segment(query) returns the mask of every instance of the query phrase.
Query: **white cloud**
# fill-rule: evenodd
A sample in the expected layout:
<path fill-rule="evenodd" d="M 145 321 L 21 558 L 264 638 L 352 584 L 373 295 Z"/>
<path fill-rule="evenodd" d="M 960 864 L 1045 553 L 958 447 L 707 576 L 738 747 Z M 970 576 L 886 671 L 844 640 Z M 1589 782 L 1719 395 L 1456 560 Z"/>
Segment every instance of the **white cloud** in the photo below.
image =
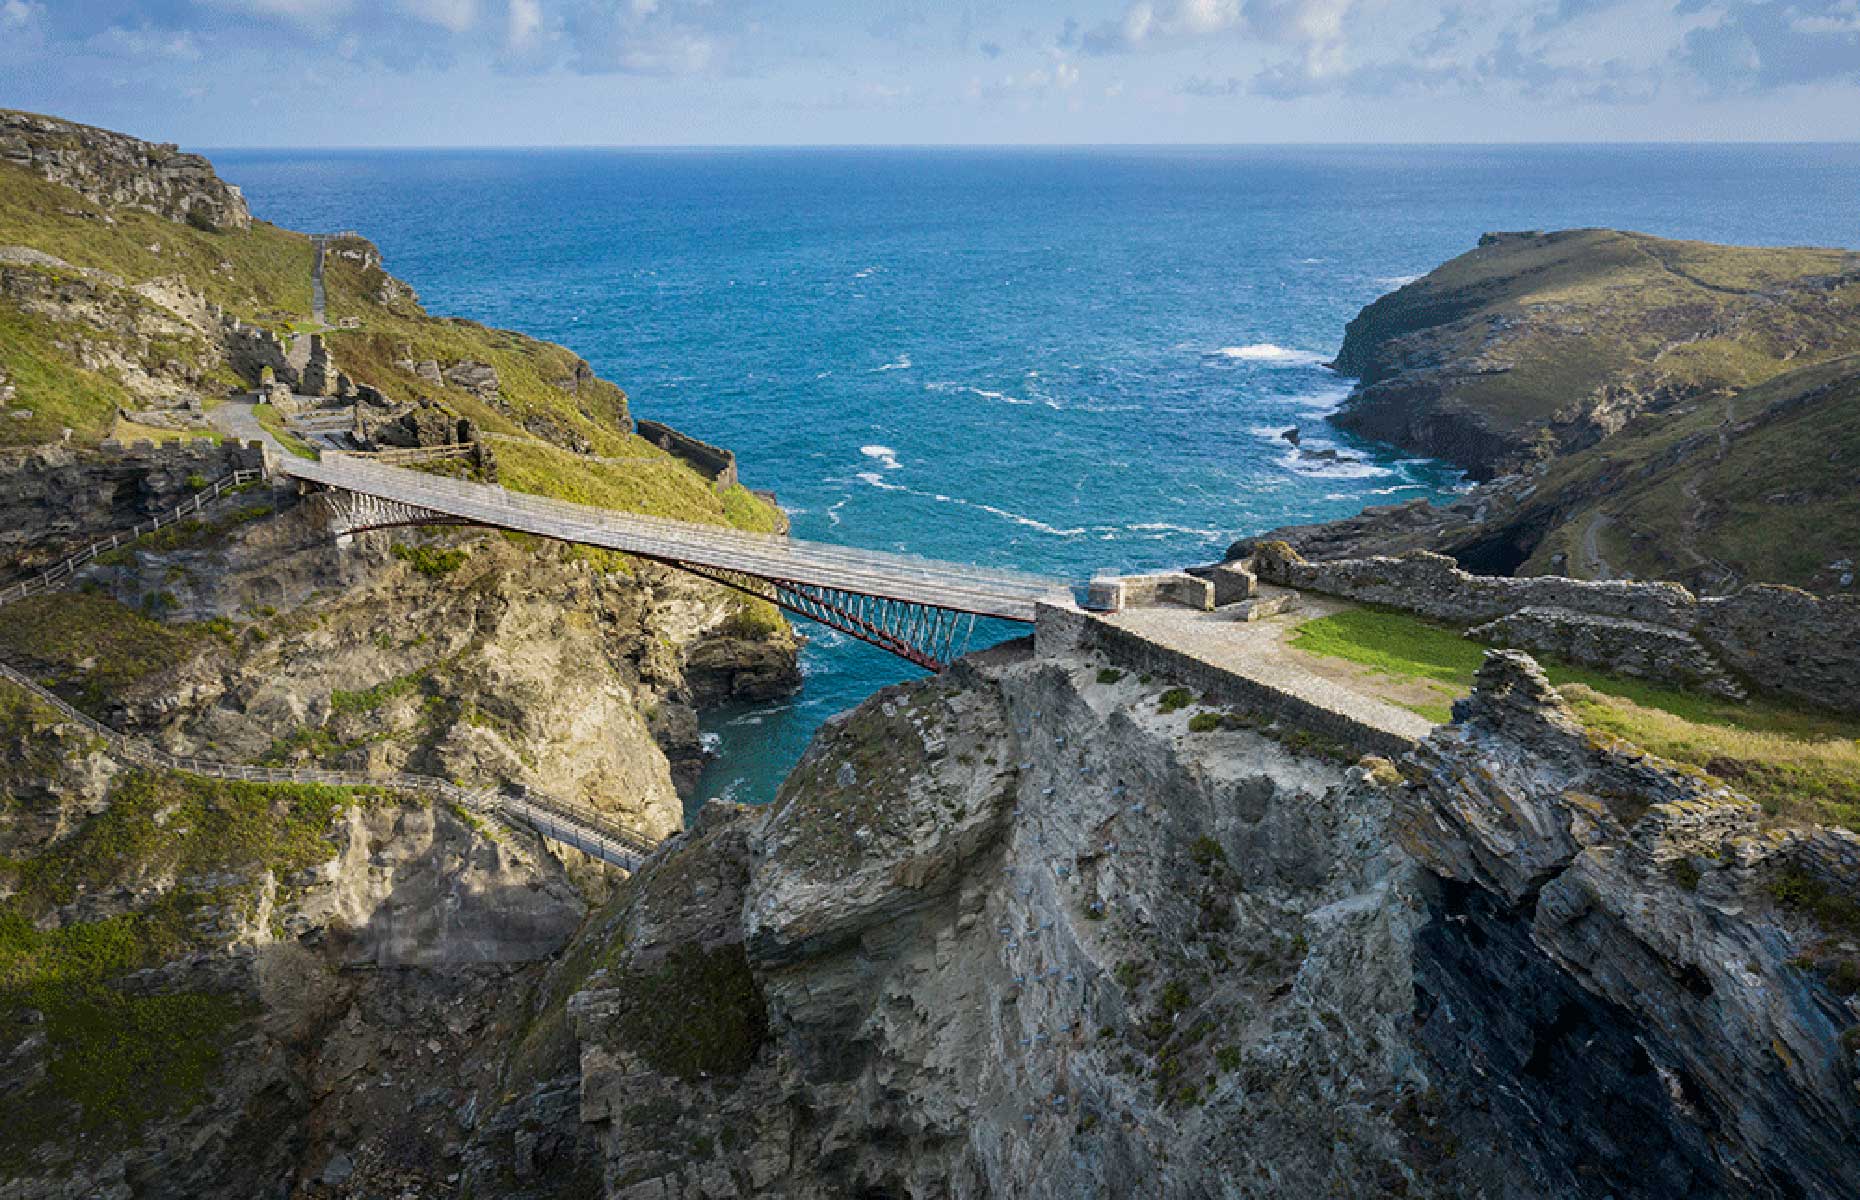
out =
<path fill-rule="evenodd" d="M 354 0 L 207 0 L 211 4 L 224 9 L 258 15 L 284 18 L 311 25 L 323 25 L 350 12 L 354 6 Z"/>
<path fill-rule="evenodd" d="M 1202 35 L 1230 28 L 1240 21 L 1241 11 L 1239 0 L 1179 0 L 1168 22 L 1170 30 L 1191 35 Z"/>
<path fill-rule="evenodd" d="M 192 35 L 184 31 L 111 27 L 91 38 L 89 43 L 101 53 L 124 58 L 141 59 L 163 58 L 191 62 L 201 59 L 201 52 Z M 5 9 L 0 9 L 0 23 L 4 23 L 7 14 Z"/>
<path fill-rule="evenodd" d="M 507 14 L 507 45 L 513 49 L 521 49 L 528 46 L 541 26 L 542 16 L 539 0 L 509 0 Z"/>
<path fill-rule="evenodd" d="M 621 70 L 640 74 L 663 75 L 689 75 L 704 71 L 715 58 L 717 46 L 709 37 L 680 29 L 652 38 L 629 39 L 621 48 L 615 62 Z"/>
<path fill-rule="evenodd" d="M 32 22 L 43 9 L 40 5 L 20 0 L 6 0 L 5 4 L 0 4 L 0 29 L 19 29 Z"/>
<path fill-rule="evenodd" d="M 476 25 L 478 18 L 477 0 L 401 0 L 401 7 L 409 15 L 457 34 L 465 33 Z"/>

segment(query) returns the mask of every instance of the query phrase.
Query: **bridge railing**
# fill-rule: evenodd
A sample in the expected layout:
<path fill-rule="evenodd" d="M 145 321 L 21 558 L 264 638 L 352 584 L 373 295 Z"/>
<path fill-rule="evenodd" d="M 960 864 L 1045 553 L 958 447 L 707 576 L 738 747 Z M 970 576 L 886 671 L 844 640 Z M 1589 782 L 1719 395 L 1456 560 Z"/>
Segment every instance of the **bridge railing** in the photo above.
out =
<path fill-rule="evenodd" d="M 63 559 L 49 569 L 0 589 L 0 605 L 16 601 L 48 590 L 71 577 L 82 567 L 102 555 L 199 513 L 209 503 L 235 489 L 262 477 L 263 472 L 257 469 L 238 469 L 208 485 L 169 511 L 91 544 Z"/>

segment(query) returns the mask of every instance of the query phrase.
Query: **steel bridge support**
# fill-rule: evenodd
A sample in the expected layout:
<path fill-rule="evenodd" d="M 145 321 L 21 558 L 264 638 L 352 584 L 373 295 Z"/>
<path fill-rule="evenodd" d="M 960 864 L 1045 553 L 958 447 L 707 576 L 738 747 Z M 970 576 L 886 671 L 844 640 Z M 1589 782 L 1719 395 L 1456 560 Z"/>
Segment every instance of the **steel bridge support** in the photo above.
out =
<path fill-rule="evenodd" d="M 723 585 L 876 646 L 929 671 L 940 672 L 965 652 L 976 621 L 974 614 L 784 580 L 763 578 L 704 566 L 665 560 L 665 564 Z"/>
<path fill-rule="evenodd" d="M 473 524 L 463 519 L 406 503 L 340 490 L 325 490 L 317 494 L 326 511 L 330 531 L 339 543 L 355 534 L 393 528 L 448 525 L 457 526 Z"/>

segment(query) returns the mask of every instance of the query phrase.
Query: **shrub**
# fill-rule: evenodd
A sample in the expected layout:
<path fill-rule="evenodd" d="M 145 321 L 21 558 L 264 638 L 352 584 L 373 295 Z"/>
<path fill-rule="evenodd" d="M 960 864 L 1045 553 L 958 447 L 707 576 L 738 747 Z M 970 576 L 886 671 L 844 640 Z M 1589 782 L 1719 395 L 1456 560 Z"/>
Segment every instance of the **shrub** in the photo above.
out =
<path fill-rule="evenodd" d="M 1160 697 L 1158 712 L 1165 715 L 1176 712 L 1192 703 L 1194 698 L 1191 692 L 1186 688 L 1177 687 L 1168 690 Z"/>
<path fill-rule="evenodd" d="M 1213 712 L 1202 712 L 1191 716 L 1188 726 L 1189 731 L 1195 733 L 1202 733 L 1215 731 L 1221 727 L 1223 723 L 1222 717 L 1218 714 Z"/>
<path fill-rule="evenodd" d="M 440 578 L 458 569 L 469 556 L 468 551 L 456 548 L 443 548 L 423 545 L 409 546 L 397 543 L 390 548 L 394 557 L 409 564 L 417 573 L 429 578 Z"/>
<path fill-rule="evenodd" d="M 1115 684 L 1125 677 L 1125 672 L 1116 668 L 1106 667 L 1099 670 L 1096 677 L 1098 683 L 1105 685 Z"/>

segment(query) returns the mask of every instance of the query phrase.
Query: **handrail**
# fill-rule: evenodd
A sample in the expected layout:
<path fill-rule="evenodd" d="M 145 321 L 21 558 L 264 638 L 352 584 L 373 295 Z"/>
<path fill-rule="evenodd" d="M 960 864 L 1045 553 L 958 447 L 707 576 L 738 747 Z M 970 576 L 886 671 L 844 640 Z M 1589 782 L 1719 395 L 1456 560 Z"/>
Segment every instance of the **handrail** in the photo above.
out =
<path fill-rule="evenodd" d="M 272 783 L 303 783 L 411 791 L 438 796 L 468 809 L 519 821 L 549 840 L 564 844 L 623 869 L 634 871 L 658 847 L 658 841 L 617 824 L 591 808 L 519 788 L 518 795 L 508 797 L 489 789 L 471 789 L 436 777 L 404 773 L 373 775 L 308 768 L 272 768 L 178 756 L 108 727 L 74 707 L 11 665 L 0 661 L 0 677 L 25 690 L 106 742 L 115 756 L 140 766 L 230 780 Z"/>
<path fill-rule="evenodd" d="M 46 591 L 101 555 L 200 512 L 209 503 L 229 491 L 262 477 L 265 472 L 255 468 L 240 468 L 217 480 L 168 512 L 91 544 L 37 575 L 11 584 L 0 590 L 0 606 Z"/>

